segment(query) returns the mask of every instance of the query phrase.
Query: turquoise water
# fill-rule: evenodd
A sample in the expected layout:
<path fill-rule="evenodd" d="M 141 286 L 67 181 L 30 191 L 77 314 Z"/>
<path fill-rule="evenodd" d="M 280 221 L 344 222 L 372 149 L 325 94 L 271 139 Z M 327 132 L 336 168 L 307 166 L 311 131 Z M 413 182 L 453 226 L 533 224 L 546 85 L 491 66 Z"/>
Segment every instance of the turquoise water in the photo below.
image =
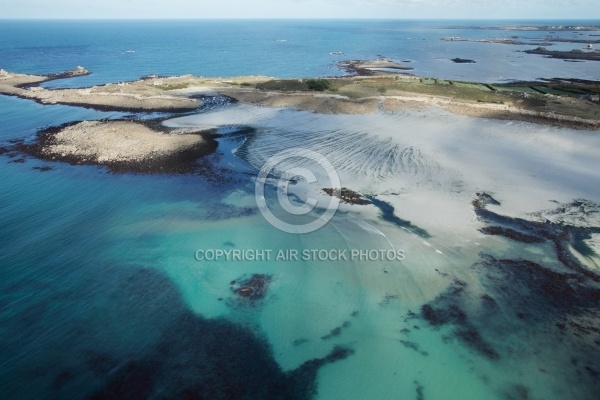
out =
<path fill-rule="evenodd" d="M 44 162 L 11 154 L 0 156 L 0 391 L 5 399 L 149 398 L 270 399 L 596 399 L 598 394 L 600 297 L 593 267 L 599 263 L 593 239 L 587 257 L 571 249 L 566 262 L 555 249 L 572 237 L 598 238 L 598 134 L 521 123 L 469 119 L 434 110 L 355 116 L 325 116 L 311 113 L 227 105 L 169 122 L 197 126 L 245 125 L 253 129 L 221 128 L 218 151 L 208 158 L 209 172 L 186 175 L 113 174 L 103 168 Z M 357 21 L 16 22 L 1 21 L 0 67 L 10 71 L 37 73 L 54 72 L 82 65 L 94 72 L 91 76 L 48 83 L 54 87 L 136 79 L 145 74 L 312 76 L 338 74 L 329 51 L 344 51 L 347 58 L 391 57 L 411 60 L 417 74 L 454 78 L 465 76 L 485 80 L 560 76 L 600 78 L 594 65 L 524 57 L 512 47 L 463 43 L 451 48 L 440 36 L 499 37 L 498 31 L 442 30 L 439 22 Z M 343 206 L 325 227 L 304 235 L 285 234 L 264 220 L 255 202 L 255 176 L 264 161 L 279 150 L 302 145 L 327 156 L 339 172 L 344 185 L 376 197 L 375 206 Z M 0 144 L 6 146 L 16 139 L 33 140 L 38 129 L 84 119 L 122 118 L 127 114 L 36 103 L 0 95 Z M 274 259 L 277 250 L 403 250 L 404 260 Z M 197 250 L 272 250 L 271 259 L 197 261 Z M 249 302 L 234 293 L 235 284 L 258 273 L 271 277 L 264 298 Z M 539 239 L 527 244 L 478 231 L 489 226 L 501 226 Z M 471 203 L 480 191 L 490 191 L 503 204 L 477 214 Z M 530 212 L 544 210 L 551 223 L 528 224 L 513 217 L 534 219 Z M 269 185 L 265 197 L 277 216 L 286 216 L 276 203 L 276 190 Z M 479 59 L 474 66 L 447 63 L 455 56 Z M 313 213 L 291 219 L 298 224 L 313 217 Z M 566 207 L 575 198 L 590 202 Z M 301 198 L 305 186 L 298 184 L 295 194 Z M 51 165 L 49 172 L 34 168 Z"/>

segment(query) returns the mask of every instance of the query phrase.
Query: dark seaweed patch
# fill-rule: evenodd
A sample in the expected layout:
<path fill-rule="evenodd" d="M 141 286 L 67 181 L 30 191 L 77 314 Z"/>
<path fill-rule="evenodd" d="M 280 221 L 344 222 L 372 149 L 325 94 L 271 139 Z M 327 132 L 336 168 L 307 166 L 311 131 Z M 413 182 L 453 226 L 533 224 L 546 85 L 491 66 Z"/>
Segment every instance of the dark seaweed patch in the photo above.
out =
<path fill-rule="evenodd" d="M 416 386 L 416 400 L 423 400 L 425 399 L 424 394 L 424 388 L 422 384 L 418 381 L 414 381 L 414 382 Z"/>
<path fill-rule="evenodd" d="M 386 306 L 390 304 L 393 300 L 397 300 L 399 298 L 397 295 L 393 295 L 387 294 L 383 297 L 383 300 L 378 304 L 381 306 Z"/>
<path fill-rule="evenodd" d="M 338 336 L 342 333 L 342 330 L 351 326 L 351 324 L 349 321 L 345 321 L 342 325 L 331 330 L 328 334 L 321 337 L 322 340 L 328 340 Z"/>
<path fill-rule="evenodd" d="M 114 373 L 112 378 L 104 388 L 86 397 L 86 399 L 91 400 L 120 399 L 145 399 L 149 398 L 154 388 L 154 382 L 160 369 L 150 363 L 131 361 Z"/>
<path fill-rule="evenodd" d="M 206 319 L 187 310 L 168 281 L 149 270 L 143 270 L 130 278 L 122 288 L 124 292 L 118 297 L 121 301 L 115 307 L 124 308 L 123 315 L 134 320 L 130 323 L 145 330 L 160 329 L 156 342 L 132 354 L 87 352 L 86 368 L 100 379 L 93 392 L 81 397 L 88 399 L 209 399 L 213 400 L 238 399 L 276 399 L 309 400 L 317 393 L 316 379 L 317 371 L 324 365 L 342 360 L 354 352 L 347 347 L 334 347 L 326 357 L 308 360 L 295 370 L 283 372 L 272 356 L 272 351 L 266 341 L 257 336 L 250 329 L 223 319 Z M 66 375 L 63 370 L 54 378 L 62 385 L 78 376 Z M 157 301 L 142 301 L 142 299 L 157 297 Z M 161 322 L 161 326 L 155 324 L 154 320 Z M 82 375 L 87 371 L 76 371 Z"/>
<path fill-rule="evenodd" d="M 470 347 L 486 357 L 493 360 L 501 357 L 496 350 L 482 337 L 478 330 L 471 326 L 466 327 L 460 328 L 455 331 L 456 336 Z"/>
<path fill-rule="evenodd" d="M 579 227 L 561 223 L 530 221 L 520 218 L 513 218 L 501 215 L 487 209 L 486 206 L 490 204 L 499 205 L 499 203 L 489 195 L 485 193 L 478 193 L 476 198 L 472 203 L 475 213 L 479 219 L 489 224 L 500 225 L 489 229 L 499 229 L 505 233 L 515 232 L 517 240 L 522 239 L 544 238 L 552 243 L 558 260 L 567 268 L 595 282 L 600 282 L 600 276 L 583 265 L 572 255 L 569 247 L 573 245 L 578 246 L 585 252 L 583 239 L 588 238 L 591 233 L 600 233 L 600 227 Z M 590 202 L 577 200 L 570 204 L 559 207 L 553 214 L 564 213 L 572 208 L 582 208 Z"/>
<path fill-rule="evenodd" d="M 519 384 L 515 384 L 505 391 L 504 396 L 505 400 L 526 400 L 530 399 L 529 393 L 529 389 L 523 385 Z"/>
<path fill-rule="evenodd" d="M 230 283 L 232 291 L 237 295 L 252 302 L 254 301 L 263 299 L 267 293 L 268 287 L 272 279 L 272 275 L 260 274 L 254 274 L 248 278 L 242 278 L 235 280 Z"/>
<path fill-rule="evenodd" d="M 366 196 L 381 212 L 381 217 L 382 219 L 407 230 L 423 238 L 430 238 L 431 236 L 426 230 L 417 226 L 413 225 L 410 221 L 404 220 L 398 217 L 394 213 L 394 207 L 390 204 L 384 201 L 376 199 L 374 196 Z"/>
<path fill-rule="evenodd" d="M 237 207 L 233 205 L 222 203 L 218 203 L 211 207 L 204 215 L 204 219 L 216 221 L 242 217 L 249 216 L 256 214 L 259 211 L 254 207 Z"/>
<path fill-rule="evenodd" d="M 453 334 L 449 338 L 456 338 L 468 347 L 489 359 L 494 360 L 500 358 L 500 355 L 487 340 L 484 339 L 477 328 L 471 321 L 464 309 L 462 304 L 464 300 L 466 283 L 456 279 L 449 288 L 430 303 L 426 304 L 421 307 L 421 317 L 434 327 L 450 326 L 454 326 Z"/>
<path fill-rule="evenodd" d="M 502 236 L 519 242 L 526 243 L 541 243 L 545 242 L 545 239 L 537 236 L 525 234 L 510 228 L 506 228 L 495 226 L 490 227 L 485 227 L 480 229 L 480 233 L 481 232 L 485 234 L 490 235 Z"/>
<path fill-rule="evenodd" d="M 572 273 L 560 273 L 544 267 L 539 264 L 526 260 L 496 259 L 490 256 L 485 256 L 479 267 L 484 269 L 485 282 L 492 286 L 497 295 L 514 304 L 518 301 L 524 303 L 518 308 L 522 309 L 531 308 L 532 302 L 536 302 L 537 315 L 544 310 L 558 310 L 572 312 L 582 309 L 600 306 L 600 289 L 583 285 L 579 276 Z M 521 295 L 527 293 L 527 299 L 518 300 L 521 296 L 513 296 L 517 294 Z"/>
<path fill-rule="evenodd" d="M 585 240 L 591 239 L 591 232 L 581 231 L 576 231 L 572 233 L 572 247 L 578 252 L 582 255 L 586 257 L 591 257 L 595 255 L 594 251 L 591 247 L 586 244 Z"/>
<path fill-rule="evenodd" d="M 405 340 L 400 340 L 400 342 L 404 347 L 415 351 L 424 356 L 428 356 L 429 354 L 428 352 L 424 351 L 421 350 L 419 345 L 417 343 Z"/>

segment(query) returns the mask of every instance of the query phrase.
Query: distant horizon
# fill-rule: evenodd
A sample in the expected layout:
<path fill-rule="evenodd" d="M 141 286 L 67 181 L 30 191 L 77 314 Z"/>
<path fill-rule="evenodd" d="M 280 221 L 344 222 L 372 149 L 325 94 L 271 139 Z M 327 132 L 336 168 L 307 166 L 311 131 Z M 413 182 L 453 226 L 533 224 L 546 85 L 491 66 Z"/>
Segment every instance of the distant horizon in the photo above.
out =
<path fill-rule="evenodd" d="M 166 18 L 144 17 L 103 17 L 99 18 L 91 17 L 63 17 L 59 18 L 51 17 L 47 18 L 9 17 L 0 17 L 0 21 L 14 20 L 31 21 L 48 21 L 52 20 L 59 21 L 80 21 L 85 20 L 108 21 L 172 21 L 185 20 L 189 21 L 222 20 L 246 20 L 250 21 L 273 20 L 319 20 L 323 21 L 330 20 L 346 20 L 350 21 L 354 20 L 387 21 L 578 21 L 578 20 L 590 22 L 592 21 L 600 23 L 600 18 L 579 18 L 575 17 L 553 18 L 522 18 L 524 17 L 512 18 L 505 17 L 501 18 L 468 17 L 462 18 L 433 18 L 411 17 L 399 18 L 367 17 L 170 17 Z"/>
<path fill-rule="evenodd" d="M 2 9 L 3 19 L 369 19 L 482 20 L 540 20 L 585 19 L 598 14 L 597 0 L 530 0 L 526 2 L 519 0 L 322 0 L 263 0 L 259 3 L 252 3 L 245 0 L 220 0 L 216 2 L 199 2 L 192 0 L 110 0 L 83 2 L 79 0 L 55 0 L 50 3 L 45 0 L 4 0 Z"/>

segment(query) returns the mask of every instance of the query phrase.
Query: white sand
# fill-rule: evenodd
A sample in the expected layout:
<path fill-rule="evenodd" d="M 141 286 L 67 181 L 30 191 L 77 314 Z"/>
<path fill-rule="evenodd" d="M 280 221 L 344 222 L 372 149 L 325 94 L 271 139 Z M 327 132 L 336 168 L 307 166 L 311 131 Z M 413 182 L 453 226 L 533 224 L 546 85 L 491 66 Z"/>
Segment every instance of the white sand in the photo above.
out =
<path fill-rule="evenodd" d="M 502 204 L 502 212 L 512 215 L 526 216 L 530 213 L 555 207 L 552 199 L 564 204 L 580 197 L 600 203 L 600 158 L 596 157 L 600 144 L 600 133 L 549 127 L 523 122 L 492 120 L 459 116 L 437 108 L 430 108 L 363 115 L 325 115 L 299 111 L 238 105 L 220 111 L 173 119 L 165 123 L 170 126 L 195 127 L 205 129 L 225 125 L 248 125 L 258 128 L 260 133 L 250 148 L 250 161 L 259 169 L 269 156 L 287 148 L 305 147 L 325 155 L 342 177 L 342 185 L 358 191 L 383 196 L 397 207 L 398 213 L 418 224 L 446 232 L 459 226 L 476 225 L 470 202 L 478 191 L 491 192 Z"/>

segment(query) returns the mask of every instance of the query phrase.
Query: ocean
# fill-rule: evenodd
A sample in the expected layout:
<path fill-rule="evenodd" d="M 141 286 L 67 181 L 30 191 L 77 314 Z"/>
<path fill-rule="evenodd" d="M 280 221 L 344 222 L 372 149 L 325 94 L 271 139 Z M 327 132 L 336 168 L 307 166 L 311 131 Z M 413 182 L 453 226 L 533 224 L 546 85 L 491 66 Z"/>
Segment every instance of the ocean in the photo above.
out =
<path fill-rule="evenodd" d="M 566 78 L 599 79 L 598 67 L 592 62 L 572 63 L 523 54 L 518 51 L 537 47 L 535 46 L 442 41 L 443 37 L 459 37 L 472 39 L 521 37 L 542 40 L 549 35 L 565 38 L 594 39 L 593 32 L 564 32 L 508 31 L 466 28 L 473 27 L 493 27 L 511 25 L 594 25 L 594 21 L 419 21 L 271 20 L 246 21 L 242 20 L 114 21 L 32 21 L 28 22 L 4 20 L 0 27 L 0 59 L 5 70 L 36 74 L 63 71 L 81 65 L 92 71 L 92 75 L 71 80 L 50 82 L 46 86 L 85 86 L 102 83 L 134 80 L 145 74 L 215 76 L 263 75 L 285 78 L 340 75 L 344 72 L 333 65 L 341 59 L 372 59 L 381 55 L 408 64 L 418 76 L 491 82 L 560 77 Z M 450 60 L 457 57 L 475 60 L 475 64 L 454 64 Z M 584 47 L 567 43 L 557 43 L 552 49 Z M 344 52 L 342 56 L 331 55 L 332 52 Z"/>
<path fill-rule="evenodd" d="M 600 188 L 599 134 L 521 122 L 468 118 L 435 108 L 346 116 L 225 103 L 187 116 L 169 116 L 167 126 L 216 129 L 218 146 L 200 173 L 184 175 L 113 173 L 104 168 L 42 161 L 9 152 L 0 156 L 0 390 L 3 399 L 428 399 L 596 399 L 600 389 L 600 286 Z M 535 46 L 443 41 L 448 36 L 476 39 L 517 36 L 530 40 L 545 38 L 546 32 L 496 30 L 498 25 L 598 25 L 598 21 L 350 21 L 346 20 L 4 21 L 0 21 L 0 67 L 11 72 L 47 74 L 84 66 L 92 75 L 44 83 L 45 87 L 77 87 L 134 80 L 145 75 L 320 77 L 345 75 L 334 63 L 343 59 L 368 59 L 384 56 L 410 66 L 418 76 L 489 82 L 551 78 L 600 79 L 596 62 L 572 63 L 519 52 Z M 301 234 L 284 232 L 264 217 L 257 203 L 256 178 L 264 163 L 283 150 L 304 148 L 324 156 L 339 175 L 342 185 L 367 196 L 371 205 L 344 205 L 317 230 Z M 40 129 L 75 121 L 154 116 L 39 103 L 0 95 L 0 146 L 9 146 L 16 140 L 32 141 Z M 263 196 L 275 216 L 296 227 L 319 217 L 320 210 L 289 216 L 271 175 Z M 294 204 L 310 197 L 325 198 L 314 186 L 292 181 L 288 200 Z M 557 32 L 553 36 L 592 40 L 594 32 Z M 472 64 L 452 63 L 455 57 L 475 60 Z M 289 159 L 286 168 L 309 166 Z M 555 48 L 576 48 L 582 44 L 560 43 Z"/>

